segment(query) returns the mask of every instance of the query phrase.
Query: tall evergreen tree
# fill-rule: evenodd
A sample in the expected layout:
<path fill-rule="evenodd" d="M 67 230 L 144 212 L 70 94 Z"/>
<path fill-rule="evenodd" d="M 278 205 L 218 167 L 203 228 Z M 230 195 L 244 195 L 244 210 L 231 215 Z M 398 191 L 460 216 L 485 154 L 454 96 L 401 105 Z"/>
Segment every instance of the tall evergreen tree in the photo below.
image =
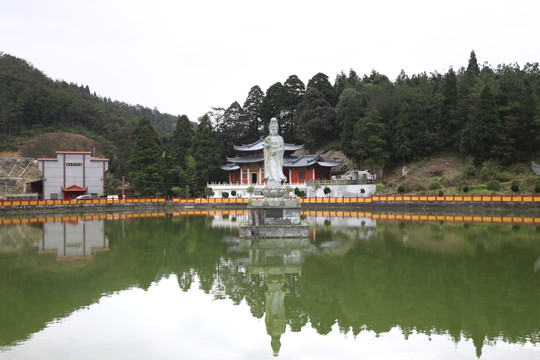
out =
<path fill-rule="evenodd" d="M 223 175 L 219 167 L 224 161 L 223 157 L 208 115 L 206 114 L 199 119 L 199 124 L 192 143 L 192 149 L 191 153 L 195 162 L 196 172 L 196 181 L 193 185 L 192 191 L 194 196 L 203 196 L 207 183 L 214 181 L 222 181 Z"/>
<path fill-rule="evenodd" d="M 186 171 L 187 167 L 187 158 L 190 152 L 193 138 L 195 133 L 193 127 L 193 126 L 186 115 L 183 115 L 178 118 L 176 128 L 171 137 L 167 140 L 166 153 L 167 174 L 165 178 L 167 183 L 178 189 L 185 189 L 185 185 L 189 185 L 188 178 Z M 183 192 L 183 196 L 188 196 Z M 170 195 L 179 195 L 178 193 Z"/>
<path fill-rule="evenodd" d="M 281 134 L 286 142 L 294 143 L 297 140 L 296 135 L 296 128 L 295 117 L 298 106 L 302 101 L 305 90 L 305 84 L 295 75 L 290 75 L 284 84 L 285 94 L 285 108 L 282 113 L 281 122 Z"/>
<path fill-rule="evenodd" d="M 465 141 L 464 147 L 469 155 L 473 156 L 475 164 L 478 165 L 489 159 L 497 159 L 503 155 L 502 140 L 503 131 L 497 109 L 495 99 L 491 85 L 485 84 L 482 90 L 477 107 L 473 113 L 471 121 L 465 130 L 464 142 Z"/>
<path fill-rule="evenodd" d="M 314 150 L 319 146 L 335 138 L 335 109 L 326 100 L 323 94 L 313 87 L 305 91 L 303 102 L 298 107 L 296 121 L 298 125 L 297 132 L 298 138 L 303 141 L 307 149 Z"/>
<path fill-rule="evenodd" d="M 402 101 L 400 106 L 398 108 L 393 123 L 393 139 L 392 143 L 395 157 L 402 160 L 408 161 L 416 159 L 424 155 L 423 150 L 423 142 L 425 134 L 425 129 L 422 120 L 422 111 L 420 106 L 421 105 L 413 101 Z"/>
<path fill-rule="evenodd" d="M 336 107 L 336 118 L 338 123 L 342 129 L 341 134 L 341 151 L 347 156 L 351 158 L 357 158 L 353 145 L 354 129 L 356 124 L 364 115 L 364 111 L 365 109 L 361 100 L 361 96 L 354 88 L 346 88 L 341 94 L 339 101 Z"/>
<path fill-rule="evenodd" d="M 390 156 L 390 152 L 386 140 L 386 128 L 378 111 L 374 109 L 368 112 L 366 116 L 361 118 L 355 125 L 353 130 L 352 151 L 356 159 L 365 162 L 373 171 L 384 167 Z"/>
<path fill-rule="evenodd" d="M 287 105 L 286 104 L 286 90 L 281 82 L 277 82 L 269 87 L 263 100 L 261 110 L 264 125 L 266 129 L 268 123 L 271 118 L 276 117 L 279 121 L 281 118 L 282 112 L 286 109 Z M 281 120 L 280 123 L 281 126 Z"/>
<path fill-rule="evenodd" d="M 188 155 L 191 148 L 192 140 L 195 132 L 191 123 L 189 119 L 186 115 L 183 115 L 178 118 L 177 122 L 176 127 L 169 141 L 169 145 L 167 149 L 168 155 L 171 159 L 173 164 L 178 165 L 184 168 L 186 167 L 186 162 L 185 157 Z"/>
<path fill-rule="evenodd" d="M 457 144 L 459 139 L 460 127 L 459 121 L 456 117 L 456 112 L 458 99 L 457 90 L 457 80 L 455 72 L 451 67 L 448 72 L 443 77 L 443 100 L 440 117 L 441 127 L 439 134 L 439 138 L 442 148 L 447 149 L 457 149 Z"/>
<path fill-rule="evenodd" d="M 535 141 L 535 129 L 534 120 L 536 116 L 537 101 L 530 81 L 524 72 L 517 66 L 513 66 L 504 65 L 498 67 L 496 71 L 498 89 L 496 100 L 502 123 L 504 138 L 504 145 L 505 149 L 503 162 L 509 163 L 516 160 L 523 161 L 530 160 L 532 154 L 540 148 Z"/>
<path fill-rule="evenodd" d="M 235 101 L 224 111 L 221 123 L 216 129 L 216 134 L 218 142 L 221 145 L 222 151 L 226 156 L 234 157 L 234 145 L 245 143 L 247 138 L 248 126 L 244 121 L 245 118 L 243 110 L 239 103 Z"/>
<path fill-rule="evenodd" d="M 343 91 L 348 87 L 348 83 L 346 74 L 342 71 L 336 76 L 336 78 L 334 82 L 334 88 L 338 102 Z"/>
<path fill-rule="evenodd" d="M 165 166 L 162 147 L 156 132 L 147 118 L 141 118 L 133 133 L 134 141 L 131 151 L 131 155 L 129 159 L 129 164 L 130 170 L 129 175 L 131 183 L 134 185 L 134 192 L 141 196 L 156 196 L 163 195 L 167 190 L 163 184 L 164 178 Z"/>
<path fill-rule="evenodd" d="M 251 88 L 245 101 L 243 106 L 244 112 L 244 121 L 247 125 L 246 142 L 249 143 L 255 142 L 257 140 L 263 135 L 264 126 L 262 118 L 262 107 L 264 96 L 263 92 L 257 84 Z"/>
<path fill-rule="evenodd" d="M 335 107 L 337 103 L 338 97 L 337 99 L 336 91 L 329 81 L 328 76 L 323 73 L 318 73 L 309 80 L 307 85 L 306 90 L 313 88 L 317 89 L 321 93 L 322 93 L 325 99 L 331 107 Z"/>
<path fill-rule="evenodd" d="M 467 68 L 468 73 L 469 72 L 471 72 L 477 76 L 480 74 L 480 69 L 477 60 L 474 50 L 472 51 L 471 51 L 469 60 Z"/>

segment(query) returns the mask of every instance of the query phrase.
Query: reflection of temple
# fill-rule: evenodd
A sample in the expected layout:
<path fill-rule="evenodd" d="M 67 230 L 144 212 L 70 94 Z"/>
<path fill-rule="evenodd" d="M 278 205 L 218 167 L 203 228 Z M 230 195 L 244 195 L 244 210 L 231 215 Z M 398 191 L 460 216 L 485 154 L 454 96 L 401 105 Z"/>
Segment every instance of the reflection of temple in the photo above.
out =
<path fill-rule="evenodd" d="M 55 253 L 58 260 L 80 258 L 90 259 L 92 254 L 99 252 L 109 251 L 107 238 L 104 231 L 104 220 L 97 220 L 89 221 L 80 220 L 72 222 L 65 222 L 43 223 L 43 238 L 39 245 L 39 254 L 44 254 Z"/>
<path fill-rule="evenodd" d="M 287 290 L 284 287 L 287 276 L 295 275 L 300 276 L 305 254 L 313 251 L 308 238 L 302 239 L 282 239 L 240 240 L 239 251 L 248 251 L 248 273 L 251 275 L 256 274 L 262 277 L 267 288 L 267 292 L 265 292 L 265 321 L 267 332 L 271 337 L 271 344 L 274 356 L 278 356 L 281 345 L 280 340 L 282 334 L 286 332 L 287 319 L 285 315 L 285 309 L 284 302 Z"/>

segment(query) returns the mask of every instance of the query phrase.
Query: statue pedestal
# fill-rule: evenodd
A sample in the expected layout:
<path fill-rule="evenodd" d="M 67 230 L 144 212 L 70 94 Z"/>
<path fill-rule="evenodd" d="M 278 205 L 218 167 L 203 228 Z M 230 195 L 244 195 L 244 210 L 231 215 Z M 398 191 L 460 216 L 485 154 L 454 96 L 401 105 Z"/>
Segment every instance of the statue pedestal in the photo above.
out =
<path fill-rule="evenodd" d="M 301 203 L 300 199 L 285 199 L 278 197 L 270 197 L 258 200 L 252 199 L 248 202 L 248 220 L 247 224 L 242 224 L 239 228 L 239 238 L 252 239 L 285 238 L 305 238 L 309 237 L 309 226 L 301 224 L 300 210 L 301 212 Z"/>

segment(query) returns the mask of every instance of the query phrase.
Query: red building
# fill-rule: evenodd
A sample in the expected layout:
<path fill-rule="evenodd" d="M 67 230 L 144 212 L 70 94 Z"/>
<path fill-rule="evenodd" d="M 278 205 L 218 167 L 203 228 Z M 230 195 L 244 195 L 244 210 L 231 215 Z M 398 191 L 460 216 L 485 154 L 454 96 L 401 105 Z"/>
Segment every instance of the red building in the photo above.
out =
<path fill-rule="evenodd" d="M 263 151 L 264 139 L 262 138 L 251 144 L 238 146 L 234 146 L 235 151 L 238 153 L 238 157 L 227 158 L 227 164 L 220 167 L 229 173 L 229 184 L 247 185 L 264 184 L 264 158 Z M 331 179 L 331 168 L 337 166 L 341 165 L 341 162 L 327 161 L 318 154 L 312 155 L 305 155 L 295 156 L 291 154 L 297 151 L 303 149 L 303 145 L 286 144 L 283 162 L 283 172 L 286 177 L 289 184 L 293 184 L 304 183 L 311 180 L 318 180 Z"/>

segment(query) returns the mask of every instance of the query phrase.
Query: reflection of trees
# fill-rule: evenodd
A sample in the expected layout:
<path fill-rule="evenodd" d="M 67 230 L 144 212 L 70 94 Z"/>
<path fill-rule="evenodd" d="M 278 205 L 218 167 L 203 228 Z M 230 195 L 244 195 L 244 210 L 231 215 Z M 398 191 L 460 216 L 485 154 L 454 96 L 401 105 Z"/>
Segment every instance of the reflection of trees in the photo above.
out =
<path fill-rule="evenodd" d="M 336 323 L 342 332 L 350 332 L 355 335 L 366 329 L 381 334 L 399 325 L 405 337 L 414 332 L 429 334 L 448 334 L 457 342 L 464 338 L 473 340 L 480 355 L 484 342 L 501 339 L 513 343 L 540 342 L 540 274 L 533 271 L 540 252 L 535 229 L 523 226 L 518 229 L 500 225 L 424 224 L 387 224 L 371 239 L 356 242 L 345 255 L 338 252 L 330 253 L 337 256 L 304 256 L 301 273 L 282 273 L 279 282 L 279 294 L 283 295 L 284 311 L 277 313 L 277 319 L 286 321 L 292 331 L 299 331 L 309 323 L 321 334 L 327 334 Z M 239 258 L 246 254 L 227 253 L 228 244 L 221 240 L 231 233 L 226 229 L 217 229 L 207 226 L 211 219 L 200 217 L 160 218 L 129 221 L 106 221 L 104 230 L 109 239 L 110 253 L 100 254 L 88 266 L 60 271 L 44 271 L 47 262 L 56 261 L 54 255 L 37 257 L 37 249 L 0 256 L 0 325 L 0 345 L 24 339 L 53 319 L 64 317 L 79 308 L 97 301 L 102 295 L 135 286 L 146 289 L 161 277 L 176 274 L 180 288 L 185 291 L 190 289 L 194 280 L 198 278 L 202 290 L 218 298 L 229 298 L 236 304 L 246 301 L 254 317 L 263 318 L 267 313 L 268 278 L 256 272 L 250 272 Z M 339 241 L 333 233 L 323 240 Z"/>
<path fill-rule="evenodd" d="M 513 343 L 538 342 L 540 329 L 540 311 L 537 305 L 540 299 L 540 278 L 530 269 L 537 255 L 517 244 L 508 243 L 501 247 L 500 251 L 487 253 L 479 245 L 475 254 L 429 254 L 423 249 L 404 247 L 396 233 L 386 231 L 374 241 L 359 244 L 342 259 L 322 258 L 309 258 L 304 265 L 303 274 L 299 281 L 302 303 L 310 318 L 312 325 L 321 333 L 325 333 L 336 321 L 342 330 L 356 335 L 364 329 L 379 333 L 389 331 L 392 327 L 399 326 L 406 336 L 414 330 L 427 334 L 449 334 L 457 343 L 462 337 L 474 340 L 479 355 L 483 342 L 501 339 Z"/>

